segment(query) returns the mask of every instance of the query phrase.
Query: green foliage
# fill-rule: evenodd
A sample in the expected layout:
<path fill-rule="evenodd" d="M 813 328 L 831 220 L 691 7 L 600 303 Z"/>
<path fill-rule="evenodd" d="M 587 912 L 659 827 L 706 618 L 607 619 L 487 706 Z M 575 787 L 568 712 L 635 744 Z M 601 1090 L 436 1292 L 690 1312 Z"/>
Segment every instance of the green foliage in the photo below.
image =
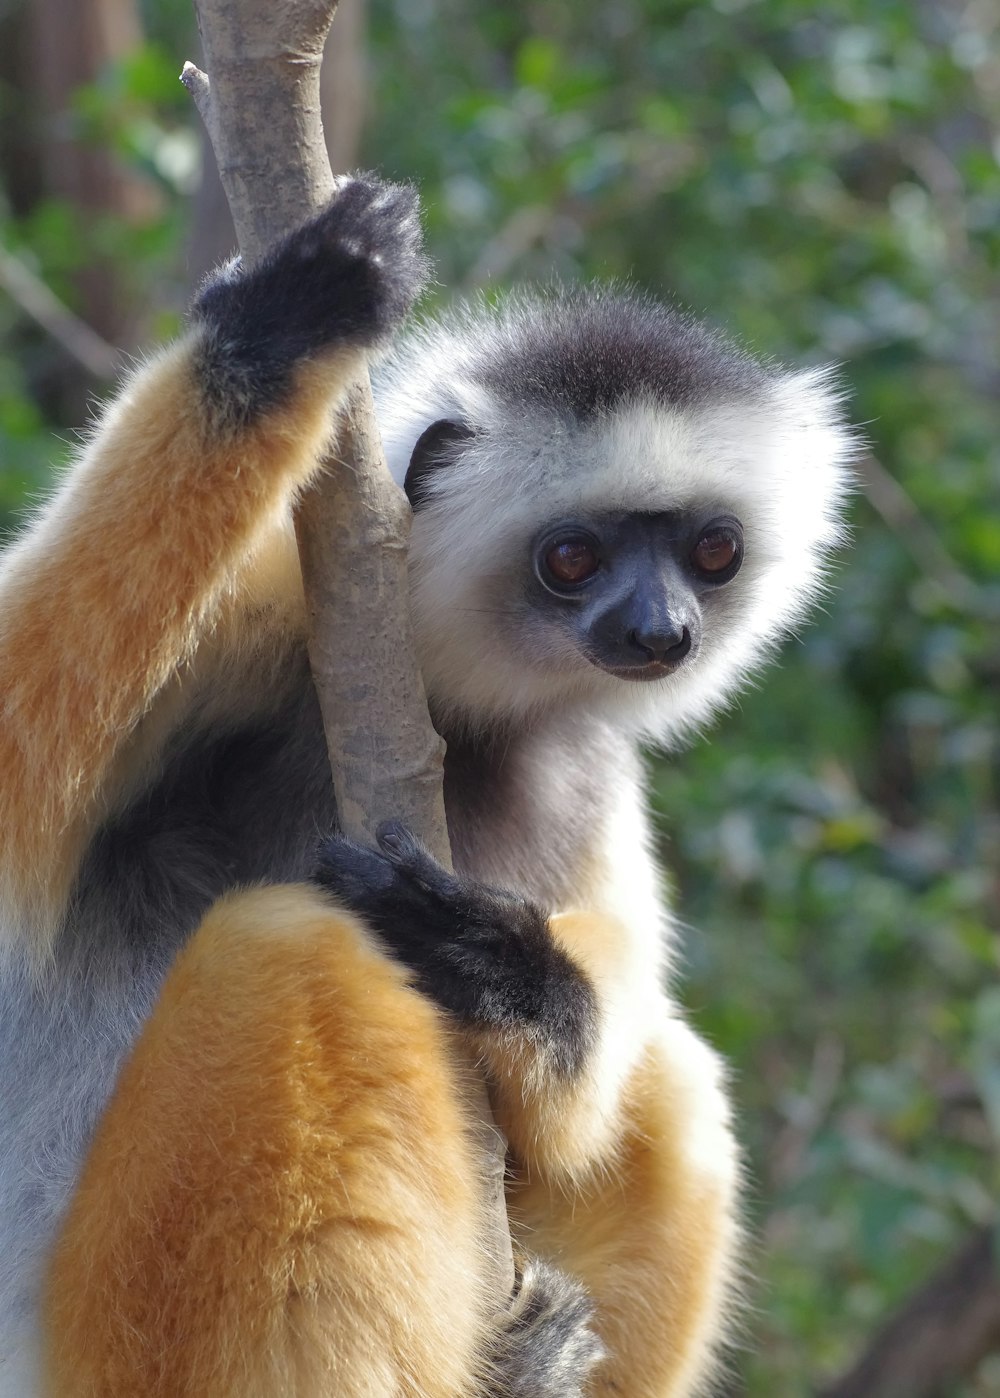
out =
<path fill-rule="evenodd" d="M 754 1398 L 807 1394 L 856 1355 L 879 1320 L 946 1254 L 970 1224 L 994 1217 L 1000 1123 L 1000 986 L 996 972 L 1000 851 L 1000 370 L 1000 70 L 987 7 L 836 0 L 805 6 L 793 0 L 624 0 L 592 7 L 556 0 L 470 6 L 455 0 L 375 0 L 371 21 L 372 114 L 366 159 L 423 184 L 431 242 L 444 288 L 527 278 L 629 277 L 729 326 L 763 352 L 799 362 L 841 361 L 854 419 L 863 424 L 882 468 L 864 472 L 854 536 L 822 615 L 709 740 L 652 767 L 652 788 L 688 937 L 685 990 L 694 1018 L 733 1062 L 757 1233 L 748 1351 L 738 1362 Z M 152 310 L 171 303 L 194 158 L 194 128 L 174 79 L 182 53 L 152 46 L 78 96 L 75 120 L 142 173 L 159 196 L 158 215 L 141 228 L 106 225 L 82 241 L 66 208 L 44 205 L 6 232 L 67 301 L 97 245 L 131 269 Z M 51 450 L 36 390 L 48 346 L 0 301 L 0 511 L 11 507 Z M 180 0 L 148 0 L 144 13 L 161 44 L 178 45 L 184 22 Z M 996 1369 L 962 1391 L 967 1396 L 995 1391 Z"/>
<path fill-rule="evenodd" d="M 188 122 L 190 98 L 178 79 L 179 64 L 162 46 L 149 42 L 127 55 L 125 59 L 76 93 L 73 108 L 76 133 L 89 144 L 101 144 L 170 193 L 192 194 L 199 178 L 200 145 L 197 135 Z"/>
<path fill-rule="evenodd" d="M 59 134 L 113 152 L 122 167 L 131 171 L 148 195 L 135 215 L 127 218 L 104 212 L 86 218 L 67 200 L 42 196 L 27 210 L 15 215 L 0 190 L 0 242 L 25 262 L 73 313 L 84 312 L 81 289 L 89 269 L 98 263 L 114 268 L 119 300 L 136 309 L 135 320 L 149 336 L 173 333 L 186 292 L 175 286 L 189 198 L 199 178 L 200 139 L 190 119 L 189 99 L 177 79 L 179 64 L 163 46 L 150 42 L 130 53 L 123 62 L 76 91 L 68 111 L 58 115 Z M 66 394 L 67 381 L 80 385 L 79 367 L 9 302 L 0 296 L 0 532 L 9 530 L 27 491 L 34 495 L 48 479 L 51 464 L 66 460 L 76 430 L 83 425 L 87 406 L 81 392 Z M 102 387 L 83 376 L 82 386 L 89 395 Z M 71 420 L 60 420 L 68 401 L 77 409 Z"/>
<path fill-rule="evenodd" d="M 853 412 L 903 497 L 872 489 L 889 525 L 859 500 L 854 545 L 820 621 L 707 742 L 653 767 L 653 787 L 688 935 L 686 990 L 695 1019 L 733 1061 L 758 1230 L 752 1346 L 742 1365 L 750 1394 L 804 1395 L 856 1355 L 874 1326 L 973 1222 L 993 1217 L 1000 1118 L 1000 991 L 997 986 L 997 871 L 1000 866 L 999 415 L 1000 111 L 996 99 L 997 59 L 971 8 L 760 3 L 505 6 L 472 26 L 450 0 L 415 8 L 401 0 L 378 23 L 379 146 L 441 193 L 430 214 L 448 285 L 467 276 L 630 276 L 730 325 L 764 351 L 797 360 L 842 360 Z M 411 120 L 415 93 L 433 93 L 418 123 Z"/>

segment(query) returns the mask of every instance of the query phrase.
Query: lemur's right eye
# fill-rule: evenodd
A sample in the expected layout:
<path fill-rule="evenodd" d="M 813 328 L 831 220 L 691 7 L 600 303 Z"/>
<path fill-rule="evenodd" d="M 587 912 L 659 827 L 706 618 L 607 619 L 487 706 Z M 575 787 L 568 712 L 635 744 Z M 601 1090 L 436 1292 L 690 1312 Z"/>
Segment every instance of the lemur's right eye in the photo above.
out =
<path fill-rule="evenodd" d="M 597 572 L 600 561 L 594 542 L 583 536 L 574 535 L 551 542 L 542 557 L 543 569 L 550 581 L 561 587 L 571 588 L 585 582 Z"/>

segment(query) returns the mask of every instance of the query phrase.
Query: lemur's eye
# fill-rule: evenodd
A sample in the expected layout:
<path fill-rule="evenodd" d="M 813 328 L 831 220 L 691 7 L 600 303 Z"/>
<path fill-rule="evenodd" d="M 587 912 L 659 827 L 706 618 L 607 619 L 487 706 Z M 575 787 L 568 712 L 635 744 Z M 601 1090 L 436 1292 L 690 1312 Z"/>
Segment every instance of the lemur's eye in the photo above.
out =
<path fill-rule="evenodd" d="M 563 587 L 573 587 L 586 581 L 596 573 L 600 561 L 594 542 L 583 536 L 575 535 L 556 540 L 545 550 L 542 561 L 544 570 L 552 582 Z"/>
<path fill-rule="evenodd" d="M 691 561 L 698 572 L 713 582 L 728 581 L 739 570 L 743 555 L 743 541 L 742 530 L 736 521 L 728 521 L 723 524 L 713 524 L 702 533 L 691 553 Z"/>

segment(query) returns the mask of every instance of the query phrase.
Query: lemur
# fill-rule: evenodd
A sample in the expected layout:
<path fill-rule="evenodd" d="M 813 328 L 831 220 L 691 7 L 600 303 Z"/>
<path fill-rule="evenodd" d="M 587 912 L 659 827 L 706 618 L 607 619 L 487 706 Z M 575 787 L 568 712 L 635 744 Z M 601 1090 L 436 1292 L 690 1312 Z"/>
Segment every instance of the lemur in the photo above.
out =
<path fill-rule="evenodd" d="M 464 310 L 403 335 L 375 370 L 376 401 L 390 469 L 412 502 L 411 611 L 433 719 L 446 740 L 445 797 L 456 872 L 445 871 L 397 824 L 369 851 L 341 838 L 304 639 L 304 604 L 291 520 L 296 498 L 318 473 L 339 401 L 361 368 L 385 352 L 427 275 L 414 193 L 366 175 L 251 268 L 234 261 L 201 289 L 186 334 L 133 372 L 55 495 L 4 558 L 0 575 L 0 790 L 5 838 L 0 864 L 0 1394 L 5 1398 L 319 1398 L 574 1398 L 681 1398 L 705 1384 L 728 1319 L 738 1239 L 738 1158 L 719 1056 L 690 1029 L 670 993 L 674 932 L 651 851 L 640 744 L 668 744 L 705 722 L 754 673 L 815 596 L 838 525 L 851 444 L 829 376 L 762 364 L 698 322 L 630 290 L 557 291 Z M 508 1213 L 529 1260 L 506 1320 L 486 1304 L 476 1153 L 462 1109 L 456 1033 L 474 1042 L 509 1149 Z"/>

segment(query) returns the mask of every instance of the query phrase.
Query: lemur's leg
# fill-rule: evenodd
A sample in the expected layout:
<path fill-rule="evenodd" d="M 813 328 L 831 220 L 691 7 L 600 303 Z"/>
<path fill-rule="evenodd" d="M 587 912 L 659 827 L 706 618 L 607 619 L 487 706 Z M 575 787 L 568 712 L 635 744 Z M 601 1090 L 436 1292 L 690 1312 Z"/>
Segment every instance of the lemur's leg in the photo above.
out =
<path fill-rule="evenodd" d="M 331 425 L 330 411 L 373 345 L 389 334 L 408 309 L 425 276 L 415 193 L 371 179 L 348 184 L 327 209 L 246 272 L 234 263 L 206 285 L 195 304 L 190 333 L 138 370 L 106 414 L 70 477 L 26 538 L 5 557 L 0 576 L 0 822 L 5 832 L 0 881 L 5 926 L 30 928 L 36 945 L 52 935 L 92 825 L 100 820 L 112 765 L 154 700 L 217 622 L 242 566 L 316 467 Z"/>
<path fill-rule="evenodd" d="M 388 959 L 359 922 L 314 887 L 288 884 L 226 897 L 212 909 L 173 969 L 102 1119 L 53 1258 L 48 1284 L 46 1347 L 54 1398 L 473 1398 L 486 1330 L 475 1148 L 467 1140 L 445 1016 L 409 986 L 406 970 Z"/>
<path fill-rule="evenodd" d="M 675 1016 L 656 988 L 630 987 L 620 949 L 627 930 L 608 916 L 594 913 L 561 914 L 548 919 L 527 900 L 447 874 L 398 826 L 381 834 L 382 856 L 337 839 L 325 847 L 317 879 L 356 909 L 416 974 L 417 985 L 455 1016 L 479 1046 L 494 1090 L 494 1110 L 512 1145 L 517 1174 L 510 1196 L 512 1224 L 523 1226 L 526 1245 L 584 1282 L 594 1301 L 596 1330 L 611 1356 L 596 1368 L 587 1393 L 642 1398 L 677 1398 L 692 1393 L 709 1372 L 726 1311 L 737 1240 L 736 1207 L 737 1161 L 718 1057 Z M 618 1002 L 633 1004 L 637 1043 L 621 1056 L 605 1041 L 609 1034 L 625 1035 Z M 631 1063 L 618 1079 L 619 1063 Z"/>
<path fill-rule="evenodd" d="M 705 1391 L 737 1302 L 734 1283 L 739 1237 L 737 1210 L 738 1165 L 717 1055 L 682 1022 L 668 1017 L 665 1005 L 663 1028 L 631 1075 L 623 1099 L 619 1140 L 615 1152 L 575 1184 L 520 1166 L 509 1199 L 512 1227 L 523 1226 L 533 1248 L 584 1283 L 595 1304 L 595 1325 L 610 1355 L 595 1375 L 592 1398 L 682 1398 Z"/>
<path fill-rule="evenodd" d="M 628 928 L 607 913 L 558 913 L 547 921 L 554 942 L 585 971 L 598 991 L 598 1035 L 576 1083 L 560 1082 L 531 1041 L 497 1043 L 483 1055 L 491 1066 L 497 1120 L 515 1142 L 515 1183 L 509 1198 L 512 1227 L 522 1227 L 534 1250 L 584 1282 L 595 1306 L 595 1325 L 610 1354 L 596 1374 L 591 1398 L 682 1398 L 705 1391 L 738 1305 L 735 1283 L 738 1263 L 738 1157 L 720 1058 L 680 1018 L 656 985 L 639 985 L 627 964 Z"/>

